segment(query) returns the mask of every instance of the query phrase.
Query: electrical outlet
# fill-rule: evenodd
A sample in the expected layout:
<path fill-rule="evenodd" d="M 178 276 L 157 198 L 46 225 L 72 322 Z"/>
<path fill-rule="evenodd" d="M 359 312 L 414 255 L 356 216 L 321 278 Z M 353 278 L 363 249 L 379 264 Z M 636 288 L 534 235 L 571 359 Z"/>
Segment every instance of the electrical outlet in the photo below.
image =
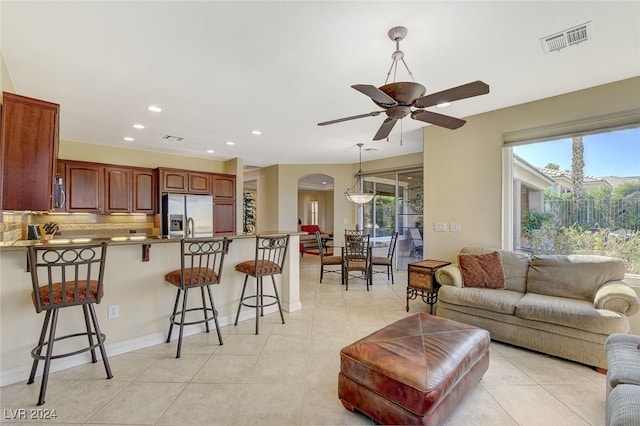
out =
<path fill-rule="evenodd" d="M 460 223 L 452 223 L 454 222 L 450 223 L 450 231 L 453 232 L 461 232 L 461 230 Z"/>
<path fill-rule="evenodd" d="M 108 308 L 108 317 L 109 319 L 118 318 L 119 316 L 119 305 L 109 305 Z"/>
<path fill-rule="evenodd" d="M 437 232 L 446 232 L 447 228 L 447 224 L 442 222 L 435 222 L 434 227 L 434 231 Z"/>

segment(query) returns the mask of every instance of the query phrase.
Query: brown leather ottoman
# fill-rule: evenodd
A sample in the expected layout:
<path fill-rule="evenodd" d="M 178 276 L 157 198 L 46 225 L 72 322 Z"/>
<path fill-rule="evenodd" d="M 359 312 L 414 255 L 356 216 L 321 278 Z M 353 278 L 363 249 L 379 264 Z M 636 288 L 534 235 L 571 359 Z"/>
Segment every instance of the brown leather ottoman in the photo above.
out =
<path fill-rule="evenodd" d="M 345 408 L 351 411 L 358 410 L 381 424 L 423 424 L 436 425 L 443 424 L 451 413 L 480 380 L 489 366 L 489 331 L 425 313 L 418 313 L 398 321 L 342 349 L 340 354 L 341 364 L 338 385 L 338 395 Z"/>

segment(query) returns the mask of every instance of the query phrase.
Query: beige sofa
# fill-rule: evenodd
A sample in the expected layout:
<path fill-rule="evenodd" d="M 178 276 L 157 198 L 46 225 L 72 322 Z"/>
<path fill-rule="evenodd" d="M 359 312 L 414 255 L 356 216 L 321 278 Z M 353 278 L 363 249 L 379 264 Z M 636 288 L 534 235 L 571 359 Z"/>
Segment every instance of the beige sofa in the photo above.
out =
<path fill-rule="evenodd" d="M 442 286 L 439 292 L 436 315 L 487 329 L 494 340 L 512 344 L 596 367 L 607 369 L 607 359 L 604 349 L 604 343 L 608 336 L 615 333 L 630 333 L 628 317 L 640 311 L 640 301 L 635 291 L 623 281 L 625 270 L 622 260 L 600 256 L 576 255 L 563 256 L 559 255 L 530 256 L 523 253 L 476 247 L 466 247 L 460 253 L 500 253 L 505 279 L 505 288 L 499 289 L 464 287 L 462 273 L 458 264 L 449 265 L 436 271 L 436 278 Z"/>

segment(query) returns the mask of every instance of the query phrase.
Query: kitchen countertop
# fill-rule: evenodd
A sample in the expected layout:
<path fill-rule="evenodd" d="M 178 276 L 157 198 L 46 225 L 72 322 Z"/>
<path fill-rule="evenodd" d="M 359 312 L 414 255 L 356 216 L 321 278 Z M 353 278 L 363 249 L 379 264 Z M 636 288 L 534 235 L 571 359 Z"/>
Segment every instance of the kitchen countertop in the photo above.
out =
<path fill-rule="evenodd" d="M 93 242 L 100 242 L 107 241 L 111 245 L 129 245 L 140 244 L 142 245 L 164 243 L 174 243 L 179 242 L 181 238 L 162 236 L 153 236 L 130 234 L 132 235 L 99 238 L 101 237 L 92 237 L 56 238 L 45 240 L 28 240 L 6 241 L 0 241 L 0 251 L 10 251 L 23 250 L 30 246 L 55 246 L 71 244 L 79 244 Z M 260 233 L 263 235 L 282 234 L 295 235 L 305 235 L 307 232 L 291 231 L 268 231 Z M 253 234 L 236 234 L 225 236 L 230 239 L 248 239 L 257 237 Z"/>

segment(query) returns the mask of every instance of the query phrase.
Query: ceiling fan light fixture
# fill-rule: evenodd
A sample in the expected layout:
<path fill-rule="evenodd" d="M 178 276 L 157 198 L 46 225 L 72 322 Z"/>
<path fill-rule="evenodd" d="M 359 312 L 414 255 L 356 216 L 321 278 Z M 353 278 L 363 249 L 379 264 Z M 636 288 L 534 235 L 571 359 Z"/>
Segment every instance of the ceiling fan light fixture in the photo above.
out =
<path fill-rule="evenodd" d="M 365 192 L 363 189 L 364 178 L 363 173 L 361 169 L 361 155 L 363 143 L 358 143 L 357 145 L 359 148 L 360 155 L 359 156 L 359 169 L 356 175 L 356 180 L 355 184 L 344 193 L 345 197 L 352 203 L 360 205 L 365 204 L 373 200 L 375 196 L 375 192 Z"/>

